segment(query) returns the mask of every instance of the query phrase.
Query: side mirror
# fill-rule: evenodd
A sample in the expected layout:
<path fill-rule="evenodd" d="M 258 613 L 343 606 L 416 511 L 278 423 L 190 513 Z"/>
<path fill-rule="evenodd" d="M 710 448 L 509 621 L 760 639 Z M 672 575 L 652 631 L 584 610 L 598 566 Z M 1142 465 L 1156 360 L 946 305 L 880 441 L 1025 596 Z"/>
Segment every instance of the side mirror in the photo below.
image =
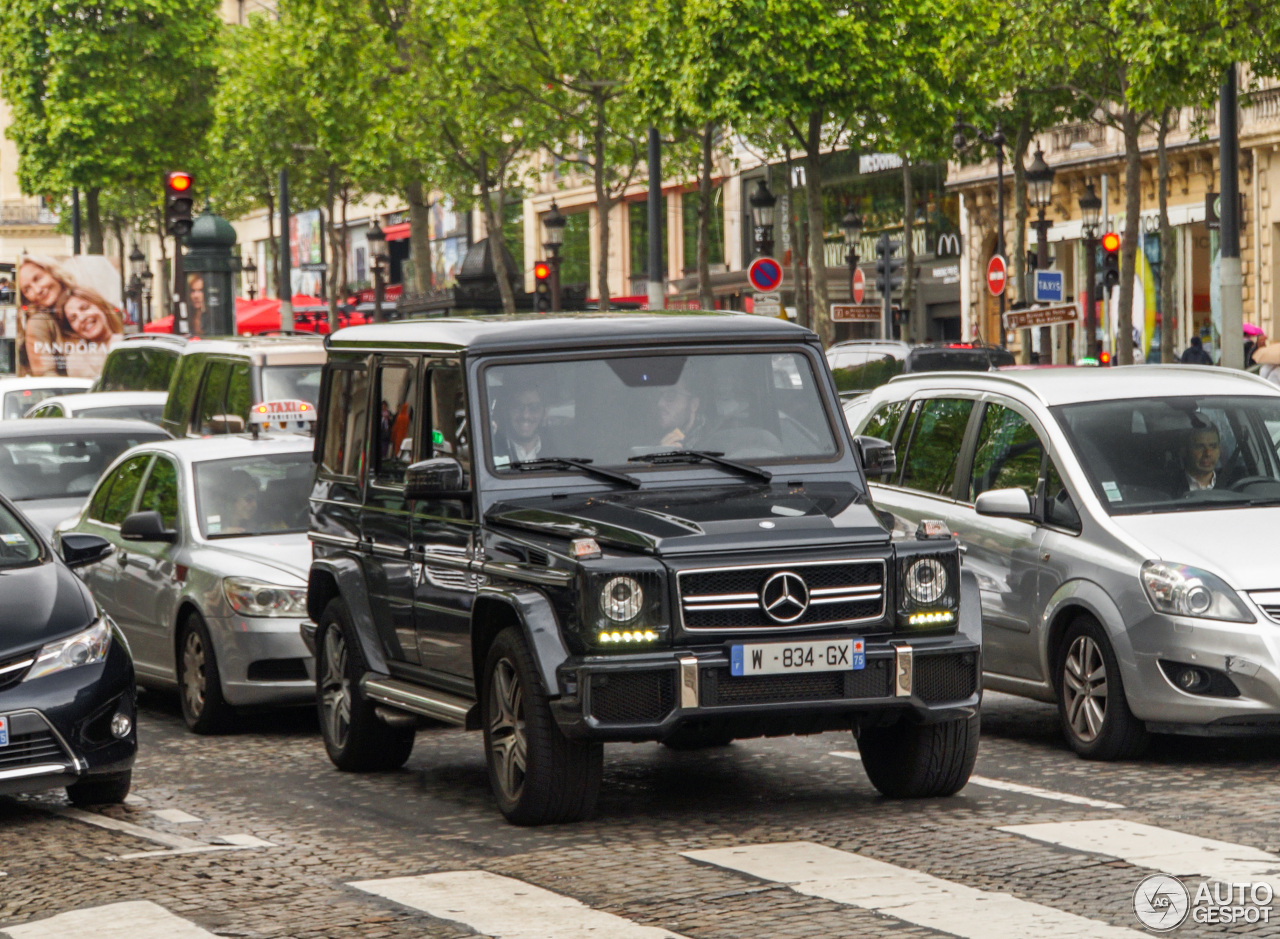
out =
<path fill-rule="evenodd" d="M 1024 490 L 1016 488 L 989 490 L 978 495 L 974 505 L 976 513 L 983 516 L 1033 520 L 1037 519 L 1030 499 Z"/>
<path fill-rule="evenodd" d="M 897 468 L 895 451 L 891 443 L 878 438 L 867 436 L 857 436 L 855 438 L 864 471 L 867 477 L 881 478 L 892 475 Z"/>
<path fill-rule="evenodd" d="M 68 568 L 75 569 L 99 562 L 110 556 L 114 548 L 107 539 L 94 534 L 74 532 L 65 532 L 60 535 L 59 540 L 60 553 Z"/>
<path fill-rule="evenodd" d="M 471 494 L 466 485 L 464 469 L 458 461 L 451 457 L 437 457 L 413 463 L 405 470 L 405 498 L 409 500 L 452 499 L 468 499 Z"/>
<path fill-rule="evenodd" d="M 121 526 L 121 536 L 125 541 L 173 543 L 177 541 L 177 531 L 165 530 L 160 512 L 152 510 L 133 513 L 125 518 Z"/>

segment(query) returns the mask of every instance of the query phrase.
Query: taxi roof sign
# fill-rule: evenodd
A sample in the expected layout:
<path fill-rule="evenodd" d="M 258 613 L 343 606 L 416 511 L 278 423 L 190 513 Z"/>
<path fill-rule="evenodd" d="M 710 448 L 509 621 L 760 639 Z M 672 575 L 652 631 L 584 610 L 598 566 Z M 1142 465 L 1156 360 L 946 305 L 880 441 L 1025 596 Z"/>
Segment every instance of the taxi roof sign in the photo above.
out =
<path fill-rule="evenodd" d="M 278 423 L 283 426 L 291 422 L 315 422 L 317 414 L 315 406 L 308 402 L 300 400 L 283 399 L 264 402 L 252 406 L 250 410 L 250 424 L 268 426 Z"/>

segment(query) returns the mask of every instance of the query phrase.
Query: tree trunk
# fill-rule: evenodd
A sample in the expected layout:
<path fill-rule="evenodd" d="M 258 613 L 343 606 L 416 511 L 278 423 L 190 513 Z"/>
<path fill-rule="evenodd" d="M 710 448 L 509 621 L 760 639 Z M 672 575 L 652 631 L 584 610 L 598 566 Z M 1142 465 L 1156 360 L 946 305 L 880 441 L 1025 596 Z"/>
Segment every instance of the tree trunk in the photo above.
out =
<path fill-rule="evenodd" d="M 1025 168 L 1024 163 L 1031 139 L 1030 118 L 1024 115 L 1018 126 L 1012 163 L 1014 178 L 1014 191 L 1015 221 L 1013 262 L 1016 300 L 1021 306 L 1028 301 L 1030 294 L 1027 286 L 1028 276 L 1026 261 L 1026 233 L 1029 210 L 1027 199 Z M 1020 330 L 1020 343 L 1021 349 L 1019 360 L 1021 364 L 1029 364 L 1031 349 L 1031 329 Z"/>
<path fill-rule="evenodd" d="M 610 310 L 609 266 L 611 196 L 606 181 L 605 146 L 607 132 L 604 91 L 598 88 L 595 92 L 595 114 L 592 169 L 596 199 L 598 232 L 598 249 L 599 253 L 597 270 L 598 288 L 598 311 Z"/>
<path fill-rule="evenodd" d="M 1125 147 L 1125 221 L 1121 247 L 1119 297 L 1115 328 L 1115 361 L 1123 365 L 1133 364 L 1132 321 L 1137 253 L 1139 249 L 1141 192 L 1141 159 L 1139 147 L 1140 126 L 1136 115 L 1126 108 L 1121 121 Z"/>
<path fill-rule="evenodd" d="M 1177 110 L 1169 109 L 1162 114 L 1158 131 L 1157 147 L 1158 159 L 1158 184 L 1160 251 L 1161 363 L 1175 362 L 1175 344 L 1178 319 L 1175 309 L 1175 288 L 1177 273 L 1177 263 L 1173 228 L 1170 224 L 1168 214 L 1169 165 L 1167 149 L 1167 136 L 1171 119 L 1177 116 Z"/>
<path fill-rule="evenodd" d="M 100 212 L 100 188 L 94 187 L 87 190 L 86 197 L 87 254 L 96 255 L 102 255 L 104 251 L 103 227 Z"/>
<path fill-rule="evenodd" d="M 330 253 L 328 286 L 328 309 L 327 313 L 328 327 L 331 332 L 338 329 L 338 318 L 337 261 L 340 248 L 337 227 L 334 223 L 335 215 L 333 208 L 336 195 L 335 169 L 331 164 L 327 176 L 327 207 L 329 218 L 329 243 Z"/>
<path fill-rule="evenodd" d="M 709 258 L 710 218 L 713 207 L 712 202 L 713 143 L 716 126 L 714 122 L 707 122 L 700 137 L 701 159 L 699 186 L 697 245 L 697 268 L 699 303 L 700 307 L 707 310 L 714 309 L 715 301 L 710 279 Z"/>
<path fill-rule="evenodd" d="M 419 294 L 429 293 L 433 285 L 433 263 L 429 227 L 430 204 L 426 188 L 420 180 L 414 179 L 405 185 L 406 198 L 409 208 L 411 253 L 414 259 L 414 291 Z"/>
<path fill-rule="evenodd" d="M 502 189 L 498 189 L 496 203 L 487 173 L 489 160 L 482 154 L 479 164 L 483 167 L 480 182 L 482 209 L 485 222 L 494 272 L 498 284 L 505 314 L 512 314 L 516 312 L 515 299 L 511 279 L 511 273 L 507 268 L 504 255 Z"/>
<path fill-rule="evenodd" d="M 915 307 L 915 295 L 916 287 L 914 271 L 915 261 L 913 238 L 913 225 L 914 219 L 913 204 L 914 200 L 912 186 L 910 158 L 904 155 L 902 164 L 903 180 L 903 203 L 904 207 L 903 224 L 904 259 L 902 305 L 906 313 L 903 324 L 902 339 L 908 342 L 922 341 L 924 335 L 916 336 Z"/>
<path fill-rule="evenodd" d="M 824 247 L 824 213 L 822 201 L 822 164 L 821 145 L 822 113 L 815 112 L 810 115 L 807 129 L 805 158 L 808 226 L 808 254 L 811 282 L 810 294 L 811 304 L 811 316 L 815 330 L 824 345 L 832 345 L 834 338 L 827 292 Z"/>
<path fill-rule="evenodd" d="M 348 225 L 348 209 L 351 195 L 349 186 L 344 186 L 341 191 L 340 198 L 342 223 L 340 241 L 341 248 L 340 275 L 339 283 L 341 297 L 345 300 L 350 291 L 349 277 L 350 235 Z"/>

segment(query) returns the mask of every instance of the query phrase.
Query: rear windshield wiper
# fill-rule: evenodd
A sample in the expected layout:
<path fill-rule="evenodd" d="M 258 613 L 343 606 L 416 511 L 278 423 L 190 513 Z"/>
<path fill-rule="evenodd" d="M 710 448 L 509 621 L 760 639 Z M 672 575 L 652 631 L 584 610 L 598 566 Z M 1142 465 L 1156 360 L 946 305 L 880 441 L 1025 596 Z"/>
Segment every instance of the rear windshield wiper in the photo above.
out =
<path fill-rule="evenodd" d="M 588 458 L 547 457 L 530 460 L 510 462 L 509 468 L 518 471 L 535 470 L 556 467 L 577 469 L 591 476 L 637 489 L 641 488 L 642 483 L 633 476 L 600 467 L 591 465 L 593 461 Z"/>
<path fill-rule="evenodd" d="M 773 476 L 771 472 L 762 468 L 724 458 L 723 452 L 691 449 L 678 449 L 657 452 L 631 457 L 627 462 L 643 462 L 656 464 L 669 463 L 694 463 L 707 462 L 749 476 L 771 482 Z"/>

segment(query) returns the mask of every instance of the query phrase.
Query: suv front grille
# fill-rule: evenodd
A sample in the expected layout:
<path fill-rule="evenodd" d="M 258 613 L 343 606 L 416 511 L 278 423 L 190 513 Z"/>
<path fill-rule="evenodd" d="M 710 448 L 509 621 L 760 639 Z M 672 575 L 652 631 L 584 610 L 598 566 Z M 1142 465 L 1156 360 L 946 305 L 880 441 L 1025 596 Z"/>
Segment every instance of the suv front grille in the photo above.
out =
<path fill-rule="evenodd" d="M 657 723 L 667 716 L 675 706 L 675 670 L 669 668 L 660 670 L 644 670 L 592 675 L 590 690 L 590 714 L 599 721 L 608 724 L 639 723 Z"/>
<path fill-rule="evenodd" d="M 947 654 L 915 656 L 913 692 L 925 703 L 936 704 L 967 699 L 976 692 L 978 681 L 977 655 L 971 652 Z"/>
<path fill-rule="evenodd" d="M 805 628 L 863 622 L 883 618 L 885 602 L 885 561 L 878 559 L 845 559 L 831 561 L 776 563 L 768 565 L 687 570 L 677 573 L 683 628 L 694 631 L 710 631 Z M 797 608 L 794 604 L 784 604 L 778 619 L 771 616 L 764 607 L 763 591 L 772 578 L 785 572 L 794 575 L 802 582 L 807 604 L 801 613 L 793 616 Z"/>
<path fill-rule="evenodd" d="M 0 772 L 36 765 L 69 762 L 61 747 L 49 731 L 38 731 L 33 733 L 11 734 L 9 746 L 0 748 Z"/>

